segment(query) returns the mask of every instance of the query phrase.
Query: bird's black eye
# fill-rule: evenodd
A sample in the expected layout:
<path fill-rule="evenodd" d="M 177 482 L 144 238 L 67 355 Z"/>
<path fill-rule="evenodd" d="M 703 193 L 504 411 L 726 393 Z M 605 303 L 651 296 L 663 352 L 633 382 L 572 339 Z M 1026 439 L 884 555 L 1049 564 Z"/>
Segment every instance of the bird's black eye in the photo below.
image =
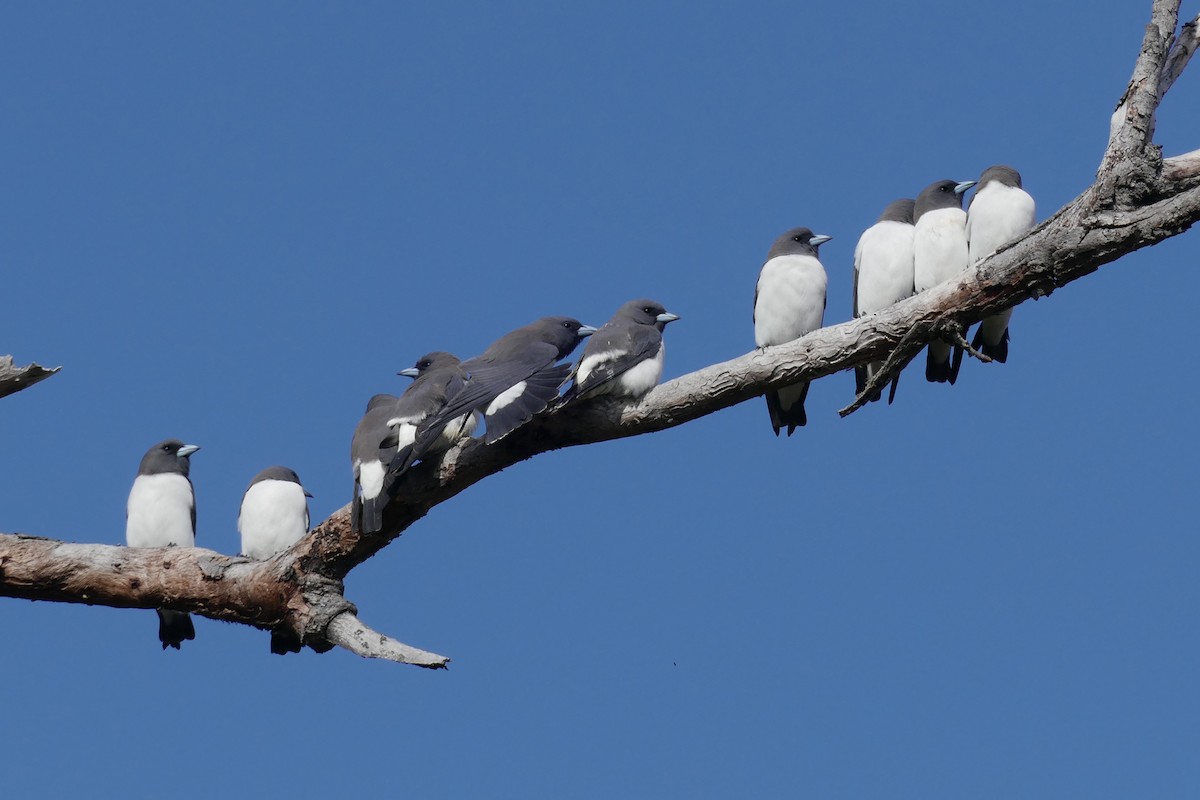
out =
<path fill-rule="evenodd" d="M 794 241 L 798 242 L 802 242 L 804 238 L 800 235 L 796 235 L 792 237 Z"/>
<path fill-rule="evenodd" d="M 170 445 L 163 445 L 161 449 L 166 452 L 170 452 L 171 448 Z"/>
<path fill-rule="evenodd" d="M 571 324 L 568 322 L 563 322 L 562 325 L 565 328 L 571 328 Z"/>
<path fill-rule="evenodd" d="M 431 361 L 425 360 L 418 363 L 417 366 L 418 369 L 425 369 L 431 366 Z"/>
<path fill-rule="evenodd" d="M 651 307 L 647 306 L 642 309 L 645 313 L 652 314 L 654 313 L 654 309 Z"/>

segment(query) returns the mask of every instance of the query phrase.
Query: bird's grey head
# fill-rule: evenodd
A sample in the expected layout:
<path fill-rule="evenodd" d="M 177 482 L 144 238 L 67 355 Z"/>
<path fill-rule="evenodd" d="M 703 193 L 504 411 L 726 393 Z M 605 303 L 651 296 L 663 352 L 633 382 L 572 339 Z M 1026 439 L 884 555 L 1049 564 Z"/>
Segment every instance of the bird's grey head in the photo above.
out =
<path fill-rule="evenodd" d="M 978 182 L 979 188 L 982 188 L 992 181 L 998 182 L 1004 185 L 1018 188 L 1022 188 L 1022 181 L 1019 172 L 1011 167 L 1004 165 L 995 165 L 986 169 L 982 174 Z"/>
<path fill-rule="evenodd" d="M 445 367 L 455 366 L 462 362 L 457 356 L 443 351 L 434 351 L 421 356 L 413 366 L 400 371 L 396 374 L 407 377 L 416 378 L 428 371 Z"/>
<path fill-rule="evenodd" d="M 815 234 L 807 227 L 799 227 L 788 231 L 776 239 L 767 256 L 767 260 L 780 256 L 791 255 L 809 255 L 814 257 L 818 255 L 817 248 L 822 244 L 830 240 L 831 236 Z"/>
<path fill-rule="evenodd" d="M 664 306 L 656 301 L 644 298 L 629 301 L 622 305 L 615 316 L 623 319 L 627 319 L 636 323 L 646 325 L 654 325 L 661 331 L 667 323 L 680 319 L 677 315 L 667 312 Z"/>
<path fill-rule="evenodd" d="M 247 491 L 256 484 L 261 482 L 270 480 L 294 483 L 304 489 L 296 472 L 289 468 L 281 466 L 272 466 L 263 470 L 253 478 L 247 488 Z M 311 496 L 305 489 L 304 494 L 310 498 Z"/>
<path fill-rule="evenodd" d="M 906 198 L 896 200 L 889 204 L 884 210 L 877 221 L 878 222 L 892 221 L 910 224 L 914 223 L 914 214 L 915 200 Z"/>
<path fill-rule="evenodd" d="M 200 448 L 194 445 L 189 445 L 175 439 L 167 439 L 153 446 L 144 455 L 139 465 L 138 475 L 152 475 L 168 473 L 180 474 L 186 477 L 189 473 L 190 464 L 189 457 Z"/>
<path fill-rule="evenodd" d="M 914 210 L 914 220 L 931 211 L 949 208 L 962 208 L 962 197 L 964 192 L 976 183 L 972 181 L 958 182 L 951 180 L 942 180 L 934 183 L 925 188 L 916 198 Z"/>
<path fill-rule="evenodd" d="M 595 332 L 596 328 L 584 324 L 574 318 L 557 316 L 543 318 L 534 323 L 531 327 L 539 339 L 555 346 L 558 350 L 558 358 L 564 358 L 576 348 L 581 340 Z"/>
<path fill-rule="evenodd" d="M 399 398 L 394 395 L 381 393 L 372 396 L 368 402 L 364 413 L 368 413 L 374 409 L 382 406 L 386 404 L 398 402 Z"/>

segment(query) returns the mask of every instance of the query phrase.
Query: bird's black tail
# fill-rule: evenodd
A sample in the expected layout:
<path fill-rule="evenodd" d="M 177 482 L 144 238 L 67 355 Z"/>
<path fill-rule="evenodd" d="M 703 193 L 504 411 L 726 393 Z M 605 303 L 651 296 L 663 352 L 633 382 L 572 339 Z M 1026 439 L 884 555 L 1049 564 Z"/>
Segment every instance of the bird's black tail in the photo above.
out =
<path fill-rule="evenodd" d="M 950 346 L 936 339 L 928 345 L 927 352 L 926 379 L 930 382 L 949 383 L 953 385 L 957 379 L 958 369 L 961 364 L 961 348 L 955 347 L 952 358 Z"/>
<path fill-rule="evenodd" d="M 170 647 L 181 650 L 181 643 L 186 640 L 194 640 L 195 632 L 192 620 L 189 614 L 165 609 L 156 609 L 159 619 L 159 638 L 164 650 Z"/>
<path fill-rule="evenodd" d="M 791 436 L 796 427 L 802 427 L 806 425 L 807 419 L 804 404 L 807 395 L 809 383 L 805 382 L 791 386 L 779 391 L 768 391 L 765 395 L 771 423 L 777 437 L 783 427 L 787 427 L 787 435 Z"/>
<path fill-rule="evenodd" d="M 294 632 L 289 629 L 281 628 L 271 629 L 270 638 L 270 653 L 282 655 L 288 653 L 299 653 L 303 647 L 300 639 Z"/>
<path fill-rule="evenodd" d="M 981 353 L 1000 363 L 1006 363 L 1008 354 L 1009 332 L 1006 327 L 997 343 L 990 344 L 985 340 L 982 323 L 972 340 L 972 346 Z"/>
<path fill-rule="evenodd" d="M 485 416 L 486 427 L 485 442 L 491 444 L 510 433 L 530 420 L 536 414 L 544 410 L 551 401 L 556 399 L 562 384 L 569 378 L 573 366 L 569 364 L 560 364 L 541 369 L 525 380 L 525 387 L 521 394 L 502 407 Z"/>

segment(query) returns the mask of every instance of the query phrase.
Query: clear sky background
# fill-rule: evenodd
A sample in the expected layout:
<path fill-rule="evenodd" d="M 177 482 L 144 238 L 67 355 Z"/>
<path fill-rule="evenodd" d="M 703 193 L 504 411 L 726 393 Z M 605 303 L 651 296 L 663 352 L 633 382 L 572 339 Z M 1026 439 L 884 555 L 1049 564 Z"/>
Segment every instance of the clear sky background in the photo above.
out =
<path fill-rule="evenodd" d="M 1131 256 L 1016 312 L 1008 365 L 965 364 L 957 387 L 925 384 L 919 364 L 905 373 L 896 401 L 838 419 L 854 388 L 848 372 L 812 386 L 808 428 L 776 440 L 760 399 L 667 432 L 545 455 L 487 480 L 438 509 L 346 580 L 367 624 L 454 660 L 439 673 L 333 653 L 271 656 L 266 633 L 203 619 L 181 652 L 160 652 L 154 613 L 1 599 L 0 745 L 6 797 L 155 798 L 363 796 L 468 797 L 1194 797 L 1200 794 L 1200 667 L 1194 342 L 1200 234 L 1193 232 Z M 492 4 L 308 3 L 26 3 L 1 10 L 0 352 L 64 369 L 44 384 L 0 402 L 0 531 L 121 544 L 126 496 L 144 450 L 167 436 L 202 445 L 193 462 L 201 545 L 235 554 L 237 504 L 251 476 L 272 463 L 294 467 L 312 493 L 314 521 L 350 500 L 349 437 L 369 395 L 408 385 L 393 374 L 433 348 L 472 356 L 504 332 L 545 314 L 569 314 L 598 326 L 626 299 L 650 295 L 683 318 L 667 329 L 669 378 L 751 350 L 753 283 L 773 238 L 798 224 L 835 237 L 820 251 L 829 276 L 828 324 L 850 317 L 853 245 L 886 203 L 942 178 L 973 179 L 994 162 L 1017 166 L 1045 219 L 1090 183 L 1149 16 L 1150 0 L 1049 4 L 1033 1 Z M 1164 102 L 1157 135 L 1169 155 L 1200 147 L 1196 66 Z"/>

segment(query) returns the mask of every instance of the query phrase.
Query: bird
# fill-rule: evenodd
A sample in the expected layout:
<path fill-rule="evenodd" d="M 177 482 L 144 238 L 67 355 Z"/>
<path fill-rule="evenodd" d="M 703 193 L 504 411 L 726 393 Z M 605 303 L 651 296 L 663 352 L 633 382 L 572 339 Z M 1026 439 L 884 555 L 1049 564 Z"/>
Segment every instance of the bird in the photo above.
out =
<path fill-rule="evenodd" d="M 875 223 L 861 235 L 854 252 L 854 318 L 880 311 L 914 294 L 914 199 L 898 199 L 888 205 Z M 855 369 L 856 393 L 862 394 L 869 380 L 883 367 L 883 361 L 873 361 Z M 899 378 L 898 373 L 891 381 L 888 403 L 893 401 Z M 876 391 L 869 400 L 878 401 L 881 397 L 881 391 Z"/>
<path fill-rule="evenodd" d="M 603 395 L 640 399 L 658 384 L 663 370 L 665 351 L 662 333 L 666 325 L 680 317 L 667 311 L 662 304 L 649 299 L 630 300 L 620 307 L 612 318 L 590 337 L 572 373 L 574 381 L 563 397 L 563 402 Z"/>
<path fill-rule="evenodd" d="M 266 560 L 296 543 L 307 533 L 310 519 L 306 500 L 312 496 L 303 487 L 297 474 L 287 467 L 273 466 L 263 470 L 253 478 L 243 496 L 238 517 L 238 528 L 241 538 L 241 551 L 244 556 L 257 560 Z M 280 627 L 271 630 L 270 649 L 272 653 L 300 652 L 302 642 L 289 628 Z"/>
<path fill-rule="evenodd" d="M 1036 215 L 1035 200 L 1023 189 L 1021 176 L 1017 170 L 1005 165 L 996 165 L 984 170 L 978 182 L 967 209 L 966 228 L 969 264 L 973 265 L 997 250 L 1001 246 L 1021 236 L 1034 226 Z M 972 341 L 972 347 L 996 361 L 1003 363 L 1007 361 L 1009 336 L 1008 327 L 1013 310 L 1010 308 L 984 319 Z"/>
<path fill-rule="evenodd" d="M 833 237 L 815 234 L 809 228 L 799 227 L 790 230 L 778 237 L 770 249 L 756 284 L 753 319 L 756 343 L 759 348 L 790 342 L 822 326 L 826 302 L 827 275 L 818 258 L 818 247 Z M 809 383 L 802 382 L 765 393 L 770 418 L 776 437 L 786 425 L 788 437 L 797 428 L 807 423 L 804 405 Z"/>
<path fill-rule="evenodd" d="M 398 396 L 381 393 L 371 397 L 352 437 L 350 455 L 355 484 L 352 502 L 352 528 L 356 531 L 376 532 L 381 525 L 383 507 L 387 499 L 383 492 L 387 470 L 398 449 L 396 431 L 387 424 L 393 418 Z"/>
<path fill-rule="evenodd" d="M 447 426 L 469 412 L 482 411 L 486 428 L 484 438 L 485 444 L 492 444 L 527 422 L 558 397 L 560 388 L 570 374 L 572 365 L 556 363 L 571 353 L 585 337 L 595 333 L 597 329 L 566 316 L 549 316 L 514 330 L 495 341 L 481 354 L 461 363 L 465 378 L 461 390 L 450 397 L 443 408 L 420 424 L 413 447 L 393 460 L 393 473 L 401 473 L 415 460 L 423 457 L 433 449 Z"/>
<path fill-rule="evenodd" d="M 382 515 L 389 498 L 391 486 L 397 475 L 390 470 L 397 459 L 408 464 L 417 458 L 412 453 L 418 427 L 424 420 L 444 407 L 448 399 L 462 390 L 466 377 L 459 359 L 451 353 L 436 351 L 421 356 L 413 367 L 402 370 L 397 374 L 416 379 L 401 396 L 379 394 L 372 397 L 354 433 L 351 444 L 351 459 L 355 480 L 352 520 L 354 529 L 371 534 L 382 528 Z M 443 452 L 460 438 L 471 435 L 478 421 L 473 413 L 467 412 L 445 424 L 436 436 L 430 440 L 421 455 L 427 456 Z"/>
<path fill-rule="evenodd" d="M 252 479 L 242 498 L 238 519 L 242 555 L 257 560 L 266 560 L 296 543 L 308 532 L 309 518 L 307 499 L 313 496 L 304 489 L 296 472 L 286 467 L 272 466 L 261 471 Z"/>
<path fill-rule="evenodd" d="M 940 284 L 961 272 L 968 265 L 968 252 L 966 235 L 966 215 L 962 208 L 962 196 L 976 181 L 964 181 L 940 180 L 926 187 L 916 198 L 914 209 L 914 282 L 916 291 L 921 292 Z M 939 339 L 928 344 L 926 375 L 927 381 L 955 383 L 962 356 L 961 347 L 954 347 L 954 357 L 951 361 L 951 346 Z"/>
<path fill-rule="evenodd" d="M 194 488 L 189 478 L 190 458 L 199 448 L 176 439 L 167 439 L 151 447 L 143 456 L 127 501 L 126 544 L 131 547 L 194 547 L 196 512 Z M 195 639 L 194 625 L 189 614 L 166 609 L 157 609 L 159 620 L 159 639 L 164 650 L 170 647 L 180 650 L 182 641 Z"/>

